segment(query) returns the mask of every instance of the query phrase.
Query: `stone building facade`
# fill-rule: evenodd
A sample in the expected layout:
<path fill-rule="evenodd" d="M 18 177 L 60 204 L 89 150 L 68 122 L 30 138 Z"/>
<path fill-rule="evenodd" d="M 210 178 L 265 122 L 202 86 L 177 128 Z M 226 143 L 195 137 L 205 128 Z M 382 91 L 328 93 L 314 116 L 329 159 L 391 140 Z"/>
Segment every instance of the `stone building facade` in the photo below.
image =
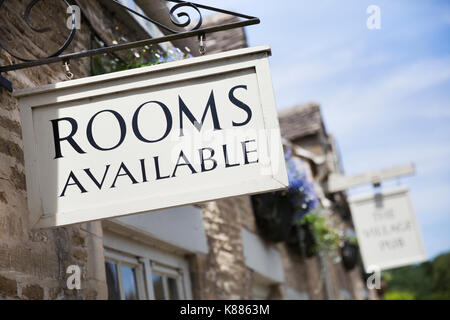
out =
<path fill-rule="evenodd" d="M 20 118 L 16 99 L 3 89 L 0 95 L 0 299 L 326 299 L 365 298 L 363 285 L 358 268 L 348 272 L 338 263 L 325 256 L 305 258 L 290 250 L 285 243 L 271 244 L 260 237 L 250 196 L 236 197 L 197 205 L 47 230 L 31 231 L 28 222 L 23 149 Z M 32 33 L 22 18 L 28 0 L 5 1 L 0 9 L 4 18 L 0 25 L 2 43 L 13 46 L 15 54 L 32 59 L 40 58 L 53 49 L 48 47 L 63 43 L 68 32 L 64 27 L 67 16 L 63 2 L 41 3 L 33 8 L 31 22 L 43 28 L 39 17 L 50 17 L 44 21 L 55 32 L 38 34 Z M 337 152 L 325 130 L 318 106 L 310 105 L 281 113 L 280 117 L 283 135 L 288 143 L 298 147 L 299 157 L 309 164 L 314 178 L 320 186 L 325 186 L 327 174 L 339 168 Z M 76 51 L 85 50 L 101 43 L 110 45 L 118 41 L 130 41 L 158 35 L 162 31 L 148 28 L 125 11 L 105 0 L 95 1 L 80 0 L 76 2 L 82 9 L 82 26 L 69 49 Z M 65 71 L 59 63 L 4 74 L 14 85 L 15 89 L 33 87 L 66 80 Z M 247 42 L 244 30 L 238 29 L 207 36 L 208 54 L 245 47 Z M 156 0 L 134 2 L 148 15 L 168 24 L 168 9 Z M 345 217 L 345 195 L 328 195 L 323 192 L 337 223 L 351 224 Z M 84 58 L 71 62 L 71 71 L 79 78 L 92 75 L 92 60 Z M 81 289 L 68 289 L 68 266 L 78 266 L 81 271 Z M 195 39 L 174 41 L 171 45 L 196 56 L 198 45 Z M 0 49 L 0 65 L 18 62 L 12 55 Z M 229 17 L 207 17 L 205 24 L 227 23 Z M 160 50 L 169 48 L 166 43 Z"/>
<path fill-rule="evenodd" d="M 354 228 L 352 223 L 350 210 L 345 193 L 328 193 L 327 188 L 328 177 L 334 173 L 343 174 L 343 170 L 338 147 L 334 137 L 327 132 L 321 112 L 320 105 L 316 103 L 309 103 L 280 111 L 279 115 L 281 134 L 291 147 L 301 147 L 297 154 L 311 164 L 314 180 L 320 186 L 325 208 L 332 223 L 341 230 L 353 232 Z M 343 263 L 337 263 L 328 257 L 324 262 L 327 266 L 329 281 L 328 297 L 335 299 L 367 299 L 375 297 L 372 291 L 367 290 L 361 278 L 361 265 L 349 271 L 345 269 Z"/>

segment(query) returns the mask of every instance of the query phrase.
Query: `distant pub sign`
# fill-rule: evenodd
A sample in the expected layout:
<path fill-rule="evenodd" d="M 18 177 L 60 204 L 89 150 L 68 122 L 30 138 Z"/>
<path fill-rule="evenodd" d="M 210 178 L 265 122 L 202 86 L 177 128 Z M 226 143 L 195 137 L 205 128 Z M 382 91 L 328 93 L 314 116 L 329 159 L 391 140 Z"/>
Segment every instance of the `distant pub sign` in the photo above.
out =
<path fill-rule="evenodd" d="M 22 121 L 30 221 L 33 228 L 47 228 L 102 219 L 242 195 L 284 189 L 288 183 L 268 61 L 270 47 L 256 47 L 110 74 L 65 82 L 33 89 L 24 90 L 14 93 L 19 99 Z"/>
<path fill-rule="evenodd" d="M 409 194 L 408 188 L 402 187 L 374 195 L 360 196 L 351 198 L 350 203 L 353 221 L 356 231 L 359 245 L 364 265 L 367 272 L 380 271 L 422 262 L 427 259 L 422 240 L 421 234 L 416 219 Z"/>

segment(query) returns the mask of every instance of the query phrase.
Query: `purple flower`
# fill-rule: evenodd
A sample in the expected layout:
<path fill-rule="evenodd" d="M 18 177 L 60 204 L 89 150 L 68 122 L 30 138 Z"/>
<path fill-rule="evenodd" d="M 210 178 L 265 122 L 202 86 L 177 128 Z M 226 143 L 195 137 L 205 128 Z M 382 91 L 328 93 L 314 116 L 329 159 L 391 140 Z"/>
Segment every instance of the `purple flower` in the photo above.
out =
<path fill-rule="evenodd" d="M 296 214 L 300 219 L 305 214 L 309 212 L 319 205 L 319 201 L 314 189 L 313 182 L 309 181 L 306 173 L 306 169 L 303 162 L 300 159 L 293 157 L 291 149 L 287 148 L 285 155 L 286 165 L 289 182 L 289 187 L 286 194 L 296 210 Z"/>

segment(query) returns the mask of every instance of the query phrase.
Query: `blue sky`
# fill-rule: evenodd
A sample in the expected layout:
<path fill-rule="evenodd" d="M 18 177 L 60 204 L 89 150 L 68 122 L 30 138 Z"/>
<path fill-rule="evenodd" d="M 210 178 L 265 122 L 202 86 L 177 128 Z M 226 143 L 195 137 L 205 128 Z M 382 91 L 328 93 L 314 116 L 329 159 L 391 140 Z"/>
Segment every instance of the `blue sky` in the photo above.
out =
<path fill-rule="evenodd" d="M 341 151 L 345 170 L 348 175 L 414 161 L 417 169 L 416 176 L 382 184 L 386 190 L 399 183 L 410 187 L 414 206 L 424 239 L 428 256 L 432 257 L 450 249 L 450 1 L 422 0 L 319 0 L 315 1 L 297 0 L 271 1 L 249 0 L 198 0 L 201 3 L 260 17 L 261 24 L 247 28 L 247 35 L 251 46 L 269 44 L 272 48 L 271 67 L 278 108 L 282 109 L 311 101 L 320 102 L 328 131 L 336 137 Z M 367 15 L 366 10 L 369 5 L 378 5 L 381 10 L 381 30 L 369 30 L 366 26 Z M 362 192 L 371 191 L 370 186 L 351 192 Z"/>

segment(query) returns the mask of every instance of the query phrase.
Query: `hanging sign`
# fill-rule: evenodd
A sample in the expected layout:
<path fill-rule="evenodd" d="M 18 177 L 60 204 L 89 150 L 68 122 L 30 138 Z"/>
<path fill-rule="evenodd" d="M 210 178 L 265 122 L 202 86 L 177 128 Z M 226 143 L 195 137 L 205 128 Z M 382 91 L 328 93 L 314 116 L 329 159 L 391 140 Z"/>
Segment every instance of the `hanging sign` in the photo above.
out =
<path fill-rule="evenodd" d="M 423 244 L 421 234 L 413 210 L 412 205 L 407 188 L 400 188 L 375 195 L 371 195 L 355 197 L 350 199 L 351 214 L 356 231 L 360 249 L 365 268 L 367 272 L 389 269 L 422 262 L 427 259 Z"/>
<path fill-rule="evenodd" d="M 33 228 L 46 228 L 108 218 L 241 195 L 284 189 L 288 184 L 268 61 L 270 47 L 256 47 L 83 79 L 16 92 L 21 111 L 30 220 Z"/>

